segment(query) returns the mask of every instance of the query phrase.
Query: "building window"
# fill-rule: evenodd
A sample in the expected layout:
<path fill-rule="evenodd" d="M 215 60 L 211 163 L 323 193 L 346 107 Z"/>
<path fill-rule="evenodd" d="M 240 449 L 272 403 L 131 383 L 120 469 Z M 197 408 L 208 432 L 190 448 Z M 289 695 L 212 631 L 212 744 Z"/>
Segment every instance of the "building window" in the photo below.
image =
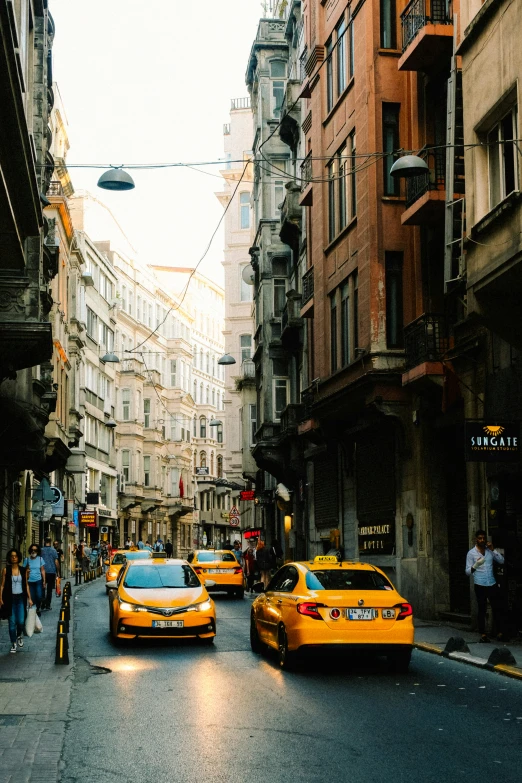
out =
<path fill-rule="evenodd" d="M 351 360 L 350 345 L 350 308 L 349 285 L 347 280 L 341 287 L 341 366 L 344 367 L 348 365 Z"/>
<path fill-rule="evenodd" d="M 217 458 L 217 478 L 223 478 L 223 458 L 220 454 Z"/>
<path fill-rule="evenodd" d="M 389 196 L 400 196 L 400 183 L 398 178 L 394 178 L 390 172 L 392 166 L 396 159 L 396 155 L 400 146 L 399 133 L 399 122 L 400 104 L 390 103 L 383 103 L 382 115 L 383 129 L 383 150 L 386 154 L 383 159 L 384 183 L 384 195 Z"/>
<path fill-rule="evenodd" d="M 403 339 L 403 286 L 402 282 L 403 256 L 403 252 L 397 252 L 385 251 L 385 258 L 386 292 L 386 329 L 387 349 L 394 349 L 402 348 L 404 344 Z"/>
<path fill-rule="evenodd" d="M 196 416 L 194 416 L 193 421 L 193 437 L 197 437 L 197 420 Z"/>
<path fill-rule="evenodd" d="M 252 335 L 248 334 L 243 334 L 245 335 L 240 335 L 240 348 L 241 362 L 251 359 L 252 339 Z"/>
<path fill-rule="evenodd" d="M 330 296 L 330 335 L 331 373 L 335 372 L 337 369 L 337 309 L 336 292 L 333 292 Z"/>
<path fill-rule="evenodd" d="M 518 179 L 516 146 L 510 141 L 517 138 L 517 107 L 515 106 L 487 133 L 488 153 L 489 185 L 489 194 L 490 208 L 494 207 L 512 192 L 518 189 Z"/>
<path fill-rule="evenodd" d="M 240 193 L 240 229 L 250 229 L 250 195 L 248 192 Z"/>
<path fill-rule="evenodd" d="M 252 446 L 255 444 L 255 435 L 257 428 L 257 404 L 249 404 L 249 414 L 250 428 L 249 426 L 250 440 L 249 445 Z"/>
<path fill-rule="evenodd" d="M 151 400 L 145 397 L 143 401 L 144 413 L 144 427 L 149 429 L 150 425 L 151 404 Z"/>
<path fill-rule="evenodd" d="M 273 278 L 273 313 L 275 317 L 280 317 L 286 304 L 286 278 Z"/>
<path fill-rule="evenodd" d="M 176 387 L 176 378 L 177 360 L 171 360 L 170 363 L 170 383 L 171 387 Z"/>
<path fill-rule="evenodd" d="M 130 483 L 130 475 L 131 477 L 130 468 L 131 463 L 130 460 L 130 450 L 122 450 L 121 454 L 122 456 L 122 473 L 125 481 Z"/>
<path fill-rule="evenodd" d="M 151 478 L 150 472 L 151 468 L 151 456 L 144 456 L 143 459 L 144 482 L 144 486 L 150 486 Z"/>
<path fill-rule="evenodd" d="M 216 427 L 217 433 L 217 442 L 220 444 L 224 443 L 223 442 L 223 428 L 222 424 L 221 424 Z"/>
<path fill-rule="evenodd" d="M 348 149 L 350 165 L 349 190 L 350 195 L 349 202 L 349 212 L 350 218 L 356 217 L 357 211 L 357 201 L 356 178 L 356 166 L 357 162 L 356 149 L 356 137 L 355 130 L 350 133 L 348 140 Z"/>
<path fill-rule="evenodd" d="M 207 459 L 206 452 L 202 451 L 201 453 L 200 451 L 200 467 L 204 468 L 207 467 Z"/>
<path fill-rule="evenodd" d="M 208 385 L 206 387 L 206 394 L 205 401 L 207 405 L 210 404 L 210 389 Z"/>
<path fill-rule="evenodd" d="M 344 18 L 336 28 L 337 52 L 337 96 L 339 97 L 344 91 L 347 85 L 347 74 L 346 51 L 346 22 Z"/>
<path fill-rule="evenodd" d="M 336 213 L 335 198 L 336 182 L 335 178 L 336 174 L 336 164 L 333 160 L 327 167 L 328 191 L 328 238 L 330 243 L 335 238 L 336 234 Z"/>
<path fill-rule="evenodd" d="M 202 438 L 206 438 L 206 430 L 207 422 L 206 417 L 200 417 L 200 437 Z"/>
<path fill-rule="evenodd" d="M 122 417 L 123 421 L 130 421 L 130 389 L 125 388 L 121 390 L 122 412 Z"/>
<path fill-rule="evenodd" d="M 240 278 L 240 301 L 252 301 L 253 291 L 253 286 L 248 285 L 243 279 L 242 274 L 247 265 L 244 265 L 239 268 Z"/>
<path fill-rule="evenodd" d="M 99 337 L 98 330 L 98 316 L 87 306 L 87 333 L 89 337 L 97 342 Z"/>
<path fill-rule="evenodd" d="M 349 79 L 353 78 L 354 74 L 354 24 L 351 6 L 348 12 L 348 44 L 349 48 L 348 55 L 348 71 Z"/>
<path fill-rule="evenodd" d="M 346 172 L 348 167 L 348 163 L 346 159 L 346 148 L 344 147 L 337 153 L 337 180 L 338 202 L 338 212 L 339 232 L 347 225 L 347 185 Z"/>
<path fill-rule="evenodd" d="M 397 30 L 396 5 L 395 0 L 380 0 L 380 44 L 381 48 L 390 49 L 397 49 Z"/>
<path fill-rule="evenodd" d="M 212 450 L 210 457 L 210 475 L 214 476 L 214 453 Z"/>
<path fill-rule="evenodd" d="M 286 79 L 286 63 L 283 61 L 275 60 L 270 63 L 270 73 L 272 81 L 272 113 L 273 117 L 279 117 L 281 112 L 281 107 L 284 99 L 285 89 L 285 81 L 280 81 L 281 78 Z"/>
<path fill-rule="evenodd" d="M 326 45 L 326 57 L 327 61 L 326 66 L 326 89 L 327 113 L 329 113 L 333 106 L 333 99 L 334 95 L 333 84 L 334 84 L 333 79 L 334 68 L 333 59 L 333 41 L 331 38 Z"/>
<path fill-rule="evenodd" d="M 284 180 L 275 180 L 273 184 L 273 216 L 279 219 L 281 212 L 281 207 L 283 202 L 285 198 L 284 191 Z"/>
<path fill-rule="evenodd" d="M 216 389 L 212 388 L 211 397 L 211 403 L 214 408 L 215 406 L 215 390 Z"/>
<path fill-rule="evenodd" d="M 274 421 L 280 420 L 281 413 L 288 403 L 289 393 L 288 367 L 286 361 L 281 359 L 272 359 L 273 389 L 273 411 Z"/>

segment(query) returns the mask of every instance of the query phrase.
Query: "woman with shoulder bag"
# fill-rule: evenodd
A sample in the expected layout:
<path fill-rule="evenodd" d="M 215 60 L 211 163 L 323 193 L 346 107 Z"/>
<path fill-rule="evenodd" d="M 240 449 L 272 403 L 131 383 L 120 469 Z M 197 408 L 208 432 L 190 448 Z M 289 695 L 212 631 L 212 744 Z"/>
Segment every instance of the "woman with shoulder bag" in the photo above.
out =
<path fill-rule="evenodd" d="M 26 609 L 27 602 L 31 608 L 33 603 L 29 589 L 27 577 L 27 569 L 21 565 L 21 555 L 17 550 L 12 549 L 7 552 L 7 564 L 2 573 L 0 589 L 0 616 L 8 618 L 9 624 L 9 632 L 11 643 L 11 653 L 17 653 L 17 647 L 22 648 L 24 644 L 23 637 Z"/>
<path fill-rule="evenodd" d="M 41 551 L 39 545 L 33 544 L 29 547 L 29 558 L 24 559 L 23 566 L 28 569 L 28 582 L 31 599 L 36 606 L 37 615 L 41 616 L 41 605 L 44 598 L 46 583 L 46 576 L 43 558 L 41 556 Z"/>

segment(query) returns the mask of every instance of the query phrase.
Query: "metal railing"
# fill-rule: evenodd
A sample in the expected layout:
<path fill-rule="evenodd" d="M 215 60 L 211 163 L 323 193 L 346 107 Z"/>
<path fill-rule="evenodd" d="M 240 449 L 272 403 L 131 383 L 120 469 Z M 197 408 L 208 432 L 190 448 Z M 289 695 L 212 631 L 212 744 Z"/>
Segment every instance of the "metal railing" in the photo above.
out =
<path fill-rule="evenodd" d="M 312 155 L 310 152 L 305 158 L 301 165 L 301 191 L 304 191 L 310 183 L 312 179 Z"/>
<path fill-rule="evenodd" d="M 252 359 L 245 359 L 241 364 L 241 377 L 246 378 L 255 378 L 255 365 Z"/>
<path fill-rule="evenodd" d="M 306 64 L 308 57 L 308 50 L 306 46 L 299 58 L 299 78 L 301 82 L 305 81 L 307 77 L 306 70 Z"/>
<path fill-rule="evenodd" d="M 314 268 L 312 265 L 306 272 L 302 279 L 302 305 L 309 301 L 314 295 Z"/>
<path fill-rule="evenodd" d="M 447 322 L 445 316 L 441 314 L 423 314 L 404 328 L 404 336 L 406 369 L 411 369 L 427 361 L 441 361 L 449 346 L 449 339 Z"/>
<path fill-rule="evenodd" d="M 453 23 L 452 5 L 451 0 L 411 0 L 401 14 L 402 40 L 402 48 L 403 52 L 420 31 L 424 27 L 428 24 L 439 24 L 448 25 Z"/>
<path fill-rule="evenodd" d="M 65 198 L 65 194 L 62 185 L 60 181 L 51 181 L 48 189 L 47 194 L 48 195 L 56 197 L 61 197 Z"/>
<path fill-rule="evenodd" d="M 140 374 L 143 372 L 143 364 L 138 359 L 131 358 L 121 360 L 120 368 L 120 372 L 132 372 Z"/>
<path fill-rule="evenodd" d="M 251 104 L 250 97 L 242 97 L 244 98 L 231 99 L 231 110 L 234 110 L 250 108 Z"/>
<path fill-rule="evenodd" d="M 428 191 L 445 191 L 445 185 L 446 152 L 445 149 L 438 149 L 428 153 L 421 150 L 418 155 L 425 160 L 429 167 L 429 172 L 418 176 L 406 179 L 406 208 L 410 207 L 413 203 Z"/>

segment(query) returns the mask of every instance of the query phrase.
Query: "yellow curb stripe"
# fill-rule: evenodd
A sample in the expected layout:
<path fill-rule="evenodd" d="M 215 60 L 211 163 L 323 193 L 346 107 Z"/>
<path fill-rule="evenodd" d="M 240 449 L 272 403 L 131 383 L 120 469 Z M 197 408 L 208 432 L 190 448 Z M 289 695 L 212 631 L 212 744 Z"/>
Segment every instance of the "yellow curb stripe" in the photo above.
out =
<path fill-rule="evenodd" d="M 428 652 L 437 654 L 442 656 L 443 652 L 439 647 L 434 645 L 426 643 L 419 642 L 419 643 L 415 642 L 413 646 L 418 649 Z"/>
<path fill-rule="evenodd" d="M 494 670 L 504 674 L 511 677 L 518 679 L 522 679 L 522 669 L 504 664 L 500 664 L 493 666 Z"/>

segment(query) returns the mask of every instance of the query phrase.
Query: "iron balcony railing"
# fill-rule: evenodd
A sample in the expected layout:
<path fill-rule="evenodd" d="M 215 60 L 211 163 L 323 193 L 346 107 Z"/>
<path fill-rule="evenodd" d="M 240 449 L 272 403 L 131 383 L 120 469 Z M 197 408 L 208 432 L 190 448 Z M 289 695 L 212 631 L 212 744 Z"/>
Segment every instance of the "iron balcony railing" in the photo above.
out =
<path fill-rule="evenodd" d="M 310 183 L 312 179 L 312 156 L 310 152 L 304 160 L 301 165 L 301 191 L 304 191 Z"/>
<path fill-rule="evenodd" d="M 453 23 L 452 5 L 451 0 L 411 0 L 401 14 L 402 38 L 402 50 L 404 51 L 424 26 L 428 24 L 443 24 L 448 25 Z"/>
<path fill-rule="evenodd" d="M 231 99 L 231 110 L 234 110 L 250 108 L 251 104 L 250 97 L 242 97 L 244 98 Z"/>
<path fill-rule="evenodd" d="M 255 378 L 255 365 L 252 359 L 244 359 L 241 364 L 241 378 Z"/>
<path fill-rule="evenodd" d="M 48 195 L 56 197 L 65 197 L 65 194 L 62 185 L 60 181 L 51 181 L 48 189 L 47 194 Z"/>
<path fill-rule="evenodd" d="M 445 191 L 445 185 L 446 153 L 445 149 L 437 149 L 428 153 L 424 150 L 419 151 L 419 156 L 425 160 L 429 168 L 429 172 L 418 176 L 406 179 L 406 208 L 410 207 L 413 203 L 428 191 Z"/>
<path fill-rule="evenodd" d="M 306 272 L 302 279 L 302 305 L 309 301 L 314 295 L 314 268 L 312 265 Z"/>
<path fill-rule="evenodd" d="M 442 361 L 449 346 L 449 336 L 447 322 L 445 316 L 441 314 L 423 314 L 404 328 L 404 335 L 406 370 L 411 369 L 429 361 Z"/>

